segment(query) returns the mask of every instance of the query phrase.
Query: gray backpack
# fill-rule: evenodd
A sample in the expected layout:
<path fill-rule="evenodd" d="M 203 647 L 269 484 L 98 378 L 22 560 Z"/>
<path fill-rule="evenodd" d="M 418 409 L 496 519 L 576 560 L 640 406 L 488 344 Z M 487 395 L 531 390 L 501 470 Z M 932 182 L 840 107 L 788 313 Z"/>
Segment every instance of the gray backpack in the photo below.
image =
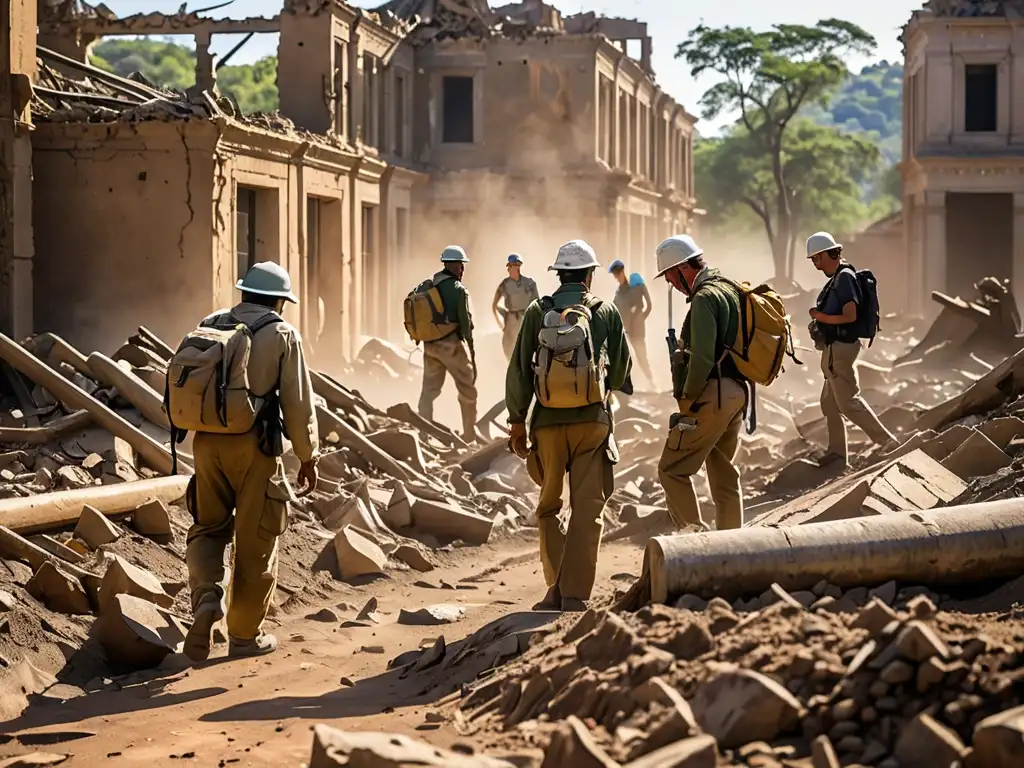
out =
<path fill-rule="evenodd" d="M 543 297 L 541 301 L 542 321 L 534 363 L 535 391 L 540 405 L 550 408 L 577 408 L 603 402 L 606 396 L 605 375 L 607 364 L 605 349 L 595 349 L 591 324 L 594 312 L 601 304 L 601 300 L 590 300 L 561 309 L 556 308 L 552 297 Z"/>

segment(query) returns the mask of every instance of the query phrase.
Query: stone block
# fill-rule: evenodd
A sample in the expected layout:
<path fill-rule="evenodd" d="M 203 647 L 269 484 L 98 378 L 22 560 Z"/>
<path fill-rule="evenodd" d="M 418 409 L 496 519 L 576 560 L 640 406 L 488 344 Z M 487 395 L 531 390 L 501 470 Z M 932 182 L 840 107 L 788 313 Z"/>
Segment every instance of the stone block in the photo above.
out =
<path fill-rule="evenodd" d="M 802 713 L 800 702 L 784 688 L 770 678 L 750 670 L 734 669 L 722 672 L 699 688 L 691 703 L 697 721 L 705 732 L 715 737 L 721 749 L 733 749 L 755 740 L 772 741 L 780 735 L 796 728 Z"/>
<path fill-rule="evenodd" d="M 94 634 L 113 663 L 134 668 L 149 668 L 159 665 L 168 654 L 179 652 L 187 630 L 177 617 L 147 600 L 126 594 L 116 594 L 103 610 L 94 626 Z"/>
<path fill-rule="evenodd" d="M 121 537 L 121 530 L 106 517 L 91 506 L 85 505 L 74 531 L 74 537 L 84 542 L 92 549 L 96 549 L 103 545 L 112 543 Z"/>
<path fill-rule="evenodd" d="M 133 565 L 121 557 L 114 554 L 102 580 L 99 595 L 100 609 L 101 613 L 109 607 L 114 597 L 119 594 L 126 594 L 143 599 L 165 608 L 170 608 L 173 604 L 173 598 L 165 592 L 159 580 L 151 573 Z"/>
<path fill-rule="evenodd" d="M 383 574 L 388 560 L 382 549 L 372 541 L 358 532 L 351 526 L 345 526 L 334 536 L 333 545 L 340 575 L 343 579 L 348 580 L 371 574 Z"/>
<path fill-rule="evenodd" d="M 992 441 L 981 431 L 971 433 L 970 437 L 941 462 L 943 466 L 962 479 L 969 479 L 990 475 L 1010 465 L 1012 460 Z"/>
<path fill-rule="evenodd" d="M 138 534 L 161 541 L 166 541 L 172 537 L 172 527 L 169 512 L 165 504 L 160 499 L 155 499 L 144 504 L 136 509 L 131 518 L 131 527 Z"/>
<path fill-rule="evenodd" d="M 413 765 L 425 768 L 513 768 L 513 763 L 480 755 L 464 755 L 421 742 L 404 735 L 378 732 L 346 732 L 321 724 L 314 727 L 313 745 L 308 767 L 314 768 L 406 768 Z"/>
<path fill-rule="evenodd" d="M 972 742 L 973 751 L 967 762 L 968 768 L 1018 768 L 1024 765 L 1024 706 L 1019 706 L 982 719 L 975 727 Z"/>
<path fill-rule="evenodd" d="M 52 562 L 46 561 L 38 568 L 26 586 L 27 591 L 51 610 L 60 613 L 76 615 L 92 614 L 92 607 L 87 593 L 78 579 L 62 572 Z"/>

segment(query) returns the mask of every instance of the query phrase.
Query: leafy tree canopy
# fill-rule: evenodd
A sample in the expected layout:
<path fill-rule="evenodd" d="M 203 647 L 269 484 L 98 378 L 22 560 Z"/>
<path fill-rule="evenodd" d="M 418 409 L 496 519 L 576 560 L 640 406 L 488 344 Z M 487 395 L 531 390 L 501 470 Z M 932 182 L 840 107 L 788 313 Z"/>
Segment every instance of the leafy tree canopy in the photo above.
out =
<path fill-rule="evenodd" d="M 168 40 L 112 38 L 102 41 L 93 49 L 91 61 L 93 65 L 122 76 L 138 72 L 157 85 L 178 90 L 190 87 L 195 81 L 195 51 Z M 235 99 L 243 113 L 274 112 L 278 105 L 278 94 L 276 82 L 277 57 L 266 57 L 250 65 L 226 65 L 217 71 L 218 88 Z"/>

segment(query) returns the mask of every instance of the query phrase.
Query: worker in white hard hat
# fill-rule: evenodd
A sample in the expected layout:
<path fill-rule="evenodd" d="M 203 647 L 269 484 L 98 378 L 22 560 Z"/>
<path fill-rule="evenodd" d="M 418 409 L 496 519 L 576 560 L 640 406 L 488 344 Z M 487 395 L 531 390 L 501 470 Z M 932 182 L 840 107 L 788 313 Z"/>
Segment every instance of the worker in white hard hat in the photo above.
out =
<path fill-rule="evenodd" d="M 809 310 L 812 336 L 821 348 L 821 368 L 824 378 L 820 401 L 828 430 L 828 447 L 817 463 L 822 467 L 847 465 L 848 439 L 844 416 L 856 425 L 875 443 L 890 451 L 899 445 L 898 440 L 880 421 L 877 416 L 860 394 L 859 380 L 855 364 L 862 347 L 856 328 L 861 292 L 855 269 L 843 259 L 843 248 L 829 232 L 820 231 L 811 235 L 806 242 L 807 257 L 817 269 L 829 278 L 818 297 L 815 307 Z"/>
<path fill-rule="evenodd" d="M 441 392 L 447 375 L 451 375 L 456 385 L 458 401 L 460 406 L 464 440 L 474 443 L 480 437 L 476 429 L 477 413 L 477 369 L 473 335 L 474 327 L 469 293 L 462 281 L 469 260 L 463 248 L 452 244 L 443 250 L 440 260 L 443 266 L 430 280 L 439 292 L 443 308 L 442 320 L 453 329 L 444 338 L 424 343 L 424 372 L 418 411 L 425 419 L 432 420 L 434 403 Z"/>
<path fill-rule="evenodd" d="M 734 285 L 706 263 L 703 251 L 690 235 L 677 235 L 664 240 L 656 250 L 658 274 L 687 298 L 690 307 L 680 332 L 679 345 L 672 358 L 673 394 L 678 404 L 678 413 L 671 416 L 668 435 L 659 464 L 659 477 L 666 493 L 666 502 L 673 521 L 681 528 L 694 525 L 706 528 L 691 478 L 704 466 L 716 510 L 716 521 L 718 530 L 742 527 L 743 504 L 739 470 L 734 466 L 748 395 L 747 385 L 725 352 L 727 340 L 735 337 L 739 322 L 740 298 Z"/>
<path fill-rule="evenodd" d="M 540 297 L 536 281 L 522 274 L 523 261 L 519 254 L 512 253 L 508 256 L 506 266 L 508 275 L 499 284 L 493 297 L 492 311 L 502 333 L 502 345 L 506 358 L 510 358 L 515 344 L 525 311 L 531 302 Z"/>
<path fill-rule="evenodd" d="M 247 373 L 250 391 L 262 405 L 254 427 L 244 434 L 196 431 L 193 444 L 194 474 L 186 493 L 186 504 L 195 522 L 187 533 L 186 557 L 194 620 L 182 648 L 192 661 L 204 661 L 210 654 L 214 625 L 225 616 L 225 548 L 233 542 L 231 586 L 226 612 L 230 656 L 257 656 L 276 650 L 276 638 L 262 629 L 275 590 L 277 570 L 277 540 L 287 526 L 289 501 L 296 500 L 284 473 L 282 436 L 288 438 L 299 464 L 298 479 L 306 496 L 318 483 L 318 427 L 312 386 L 299 332 L 281 317 L 285 302 L 297 303 L 288 273 L 278 264 L 266 262 L 254 264 L 236 286 L 241 292 L 241 303 L 205 318 L 195 333 L 186 337 L 168 368 L 170 372 L 193 334 L 201 341 L 209 329 L 232 332 L 241 323 L 252 337 Z"/>
<path fill-rule="evenodd" d="M 528 472 L 541 488 L 537 509 L 541 561 L 548 591 L 536 610 L 585 611 L 594 584 L 603 528 L 603 511 L 613 485 L 613 465 L 618 459 L 608 398 L 611 391 L 628 389 L 631 361 L 622 321 L 613 303 L 602 301 L 589 291 L 598 262 L 593 248 L 581 239 L 562 244 L 550 269 L 557 273 L 561 285 L 553 294 L 534 301 L 527 308 L 507 372 L 505 402 L 509 414 L 510 450 L 527 460 Z M 565 474 L 569 475 L 570 518 L 564 531 L 560 519 Z M 526 424 L 532 406 L 531 423 Z"/>

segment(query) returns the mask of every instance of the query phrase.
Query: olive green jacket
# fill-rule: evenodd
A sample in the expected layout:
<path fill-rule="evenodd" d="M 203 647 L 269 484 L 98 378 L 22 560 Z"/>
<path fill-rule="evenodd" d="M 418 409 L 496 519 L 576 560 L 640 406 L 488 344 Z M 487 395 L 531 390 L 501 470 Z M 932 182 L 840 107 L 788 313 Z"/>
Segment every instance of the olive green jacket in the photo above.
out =
<path fill-rule="evenodd" d="M 534 300 L 526 310 L 507 372 L 505 400 L 510 423 L 525 423 L 535 395 L 534 359 L 539 345 L 538 338 L 544 313 L 539 300 Z M 595 350 L 605 349 L 607 362 L 606 383 L 608 391 L 621 389 L 629 376 L 631 360 L 621 317 L 612 302 L 603 302 L 593 312 L 591 328 Z M 611 423 L 605 405 L 598 403 L 579 408 L 545 408 L 536 402 L 530 429 L 548 426 L 589 422 Z M 557 309 L 584 303 L 584 297 L 594 300 L 582 284 L 568 284 L 560 287 L 552 296 Z"/>
<path fill-rule="evenodd" d="M 719 270 L 707 267 L 696 277 L 692 294 L 688 301 L 691 307 L 684 321 L 680 339 L 685 354 L 675 356 L 673 367 L 674 396 L 678 399 L 697 400 L 710 378 L 718 378 L 717 362 L 736 335 L 739 322 L 739 293 L 724 280 L 715 280 L 721 276 Z M 722 360 L 721 376 L 739 378 L 729 355 Z"/>
<path fill-rule="evenodd" d="M 470 306 L 468 290 L 456 277 L 446 270 L 442 270 L 433 276 L 432 281 L 439 293 L 444 309 L 445 318 L 448 322 L 457 323 L 459 338 L 467 342 L 473 348 L 473 332 L 474 328 Z"/>

